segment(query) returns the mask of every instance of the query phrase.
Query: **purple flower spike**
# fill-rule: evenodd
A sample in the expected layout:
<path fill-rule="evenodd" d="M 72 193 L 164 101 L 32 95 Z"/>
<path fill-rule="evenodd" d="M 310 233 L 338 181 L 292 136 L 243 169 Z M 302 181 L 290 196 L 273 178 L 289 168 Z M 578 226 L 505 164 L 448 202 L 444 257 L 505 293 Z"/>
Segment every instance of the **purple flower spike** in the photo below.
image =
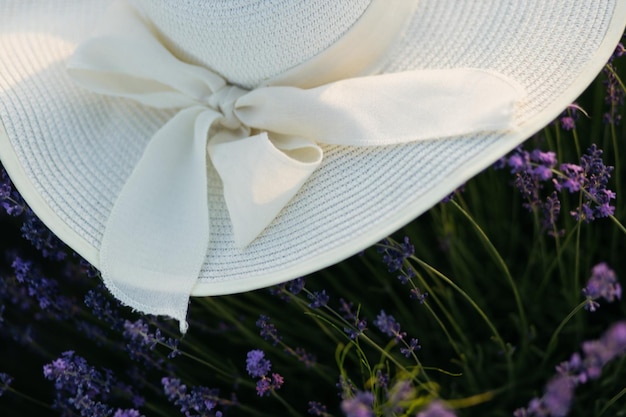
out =
<path fill-rule="evenodd" d="M 582 344 L 583 354 L 575 353 L 571 356 L 570 360 L 562 363 L 556 367 L 557 374 L 547 383 L 543 397 L 536 397 L 531 400 L 526 408 L 519 408 L 513 413 L 513 417 L 563 417 L 567 416 L 573 400 L 576 387 L 589 381 L 600 377 L 604 366 L 611 361 L 626 354 L 626 322 L 622 321 L 615 324 L 604 333 L 600 339 L 587 341 Z"/>
<path fill-rule="evenodd" d="M 374 417 L 373 406 L 374 397 L 372 393 L 368 392 L 359 392 L 352 398 L 348 399 L 344 399 L 341 404 L 341 408 L 344 413 L 346 417 Z"/>
<path fill-rule="evenodd" d="M 611 359 L 624 355 L 626 352 L 626 322 L 619 322 L 611 327 L 603 336 L 602 340 L 606 348 L 612 355 Z"/>
<path fill-rule="evenodd" d="M 305 286 L 305 279 L 303 278 L 297 278 L 287 283 L 287 288 L 289 292 L 295 295 L 299 294 L 303 289 Z"/>
<path fill-rule="evenodd" d="M 558 375 L 547 384 L 545 393 L 543 399 L 543 403 L 549 415 L 555 417 L 565 417 L 568 413 L 574 396 L 575 384 L 571 377 Z"/>
<path fill-rule="evenodd" d="M 165 377 L 161 379 L 161 381 L 165 394 L 170 401 L 175 401 L 180 399 L 187 395 L 187 390 L 186 386 L 182 383 L 180 379 L 176 378 L 171 378 Z"/>
<path fill-rule="evenodd" d="M 610 124 L 619 125 L 621 121 L 620 107 L 624 104 L 625 94 L 615 74 L 610 69 L 612 66 L 614 60 L 623 56 L 625 50 L 623 44 L 619 43 L 609 61 L 609 65 L 606 66 L 603 71 L 607 79 L 604 83 L 606 88 L 605 101 L 609 108 L 609 110 L 604 115 L 603 119 L 605 123 Z"/>
<path fill-rule="evenodd" d="M 406 357 L 409 358 L 414 351 L 421 349 L 421 345 L 418 344 L 418 339 L 412 338 L 408 346 L 400 349 L 401 353 Z"/>
<path fill-rule="evenodd" d="M 261 350 L 252 350 L 247 353 L 246 365 L 246 369 L 250 376 L 255 377 L 262 377 L 268 374 L 271 368 L 271 364 L 269 360 L 265 358 L 265 353 Z"/>
<path fill-rule="evenodd" d="M 133 409 L 129 409 L 121 410 L 123 409 L 118 409 L 113 416 L 114 417 L 140 417 L 142 416 L 139 411 Z"/>
<path fill-rule="evenodd" d="M 326 306 L 329 300 L 329 297 L 324 289 L 321 291 L 317 291 L 311 294 L 306 295 L 311 301 L 312 302 L 308 304 L 309 307 L 313 309 L 317 309 Z"/>
<path fill-rule="evenodd" d="M 421 412 L 417 414 L 417 417 L 456 417 L 455 413 L 449 409 L 440 401 L 435 400 L 430 403 L 426 409 Z"/>
<path fill-rule="evenodd" d="M 308 405 L 309 405 L 308 413 L 315 416 L 322 416 L 327 415 L 327 408 L 325 405 L 318 402 L 313 401 L 309 401 Z"/>
<path fill-rule="evenodd" d="M 585 201 L 581 207 L 571 212 L 571 215 L 577 220 L 581 220 L 588 223 L 598 218 L 602 218 L 607 217 L 613 214 L 615 207 L 611 205 L 611 200 L 616 199 L 616 194 L 607 188 L 610 177 L 614 167 L 605 165 L 601 157 L 603 153 L 596 145 L 592 145 L 581 158 L 580 165 L 568 164 L 561 164 L 560 170 L 564 175 L 554 181 L 555 188 L 560 192 L 565 190 L 571 193 L 582 190 Z"/>
<path fill-rule="evenodd" d="M 0 373 L 0 397 L 5 393 L 11 383 L 12 383 L 13 379 L 11 376 L 5 373 Z"/>
<path fill-rule="evenodd" d="M 228 401 L 223 400 L 219 398 L 219 390 L 200 386 L 195 386 L 189 391 L 185 385 L 181 383 L 181 379 L 165 377 L 161 379 L 165 394 L 170 402 L 179 407 L 180 411 L 187 416 L 208 415 L 221 416 L 223 412 L 215 410 L 218 405 L 227 405 Z"/>
<path fill-rule="evenodd" d="M 280 389 L 284 382 L 284 378 L 280 374 L 274 373 L 270 376 L 263 376 L 257 383 L 256 387 L 257 395 L 261 397 L 268 396 L 271 391 Z"/>
<path fill-rule="evenodd" d="M 269 395 L 271 391 L 277 390 L 281 388 L 284 382 L 284 378 L 279 373 L 273 373 L 269 375 L 271 368 L 271 362 L 265 358 L 265 353 L 260 349 L 248 351 L 246 362 L 246 369 L 249 375 L 256 378 L 260 378 L 257 382 L 256 387 L 257 395 L 261 397 Z"/>
<path fill-rule="evenodd" d="M 141 362 L 146 366 L 159 369 L 164 366 L 164 359 L 152 353 L 159 343 L 168 347 L 172 350 L 168 357 L 171 358 L 175 357 L 181 353 L 178 349 L 179 339 L 165 338 L 158 327 L 154 332 L 151 332 L 149 324 L 141 318 L 133 322 L 125 319 L 123 334 L 124 338 L 127 342 L 126 349 L 132 359 Z"/>
<path fill-rule="evenodd" d="M 389 272 L 403 271 L 404 261 L 414 254 L 414 247 L 411 243 L 408 237 L 405 237 L 402 243 L 392 248 L 384 248 L 382 247 L 378 249 L 379 253 L 383 253 L 383 261 L 387 266 Z M 380 243 L 385 246 L 392 246 L 392 243 L 388 240 L 384 240 Z"/>
<path fill-rule="evenodd" d="M 281 339 L 276 328 L 274 324 L 270 322 L 270 318 L 265 315 L 260 315 L 258 320 L 256 321 L 256 325 L 260 330 L 260 336 L 265 340 L 272 342 L 275 347 Z"/>
<path fill-rule="evenodd" d="M 396 321 L 394 317 L 386 314 L 384 310 L 381 310 L 380 314 L 375 318 L 374 325 L 382 332 L 388 336 L 396 338 L 396 340 L 402 340 L 407 333 L 400 331 L 400 324 Z"/>
<path fill-rule="evenodd" d="M 573 131 L 576 127 L 576 123 L 579 118 L 579 112 L 586 114 L 582 108 L 576 103 L 571 103 L 562 113 L 559 117 L 561 128 L 566 131 Z"/>
<path fill-rule="evenodd" d="M 119 393 L 123 396 L 133 398 L 137 397 L 132 388 L 118 381 L 113 372 L 107 369 L 98 369 L 92 366 L 83 358 L 77 355 L 72 351 L 67 351 L 51 363 L 44 366 L 43 371 L 45 378 L 54 382 L 56 397 L 53 407 L 59 410 L 70 410 L 81 415 L 100 416 L 111 416 L 114 411 L 106 403 Z"/>
<path fill-rule="evenodd" d="M 585 306 L 586 309 L 593 312 L 599 307 L 599 303 L 595 300 L 602 298 L 609 302 L 621 299 L 622 290 L 621 286 L 617 280 L 615 273 L 606 263 L 600 263 L 593 267 L 591 276 L 587 283 L 586 287 L 582 291 L 587 298 L 587 303 Z"/>
<path fill-rule="evenodd" d="M 2 207 L 9 216 L 18 216 L 22 214 L 26 205 L 24 201 L 14 188 L 12 182 L 3 167 L 0 179 L 0 207 Z"/>

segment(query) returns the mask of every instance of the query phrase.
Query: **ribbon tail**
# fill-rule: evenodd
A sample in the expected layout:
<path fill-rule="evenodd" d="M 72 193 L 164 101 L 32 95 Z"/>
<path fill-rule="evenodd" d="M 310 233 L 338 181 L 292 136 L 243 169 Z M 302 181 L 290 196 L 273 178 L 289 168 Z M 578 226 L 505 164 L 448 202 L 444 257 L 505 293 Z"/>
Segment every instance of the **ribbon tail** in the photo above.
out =
<path fill-rule="evenodd" d="M 125 184 L 112 210 L 103 236 L 100 253 L 100 268 L 104 282 L 113 295 L 123 303 L 144 313 L 169 316 L 179 321 L 182 333 L 187 329 L 186 319 L 190 293 L 196 282 L 205 259 L 209 240 L 209 222 L 206 183 L 206 141 L 208 129 L 216 116 L 203 108 L 196 107 L 181 111 L 157 132 L 147 146 L 139 162 Z"/>
<path fill-rule="evenodd" d="M 327 144 L 355 146 L 382 146 L 472 134 L 485 131 L 503 131 L 515 128 L 515 107 L 525 94 L 523 88 L 503 74 L 471 68 L 435 70 L 417 70 L 346 79 L 311 89 L 300 89 L 293 87 L 267 87 L 254 90 L 237 100 L 236 114 L 247 125 L 264 130 L 303 137 Z"/>
<path fill-rule="evenodd" d="M 304 139 L 292 137 L 272 137 L 271 141 L 266 132 L 251 137 L 237 138 L 223 131 L 210 140 L 208 148 L 212 163 L 222 179 L 225 200 L 232 223 L 235 245 L 241 248 L 246 247 L 265 229 L 296 194 L 322 161 L 322 150 L 316 144 Z"/>

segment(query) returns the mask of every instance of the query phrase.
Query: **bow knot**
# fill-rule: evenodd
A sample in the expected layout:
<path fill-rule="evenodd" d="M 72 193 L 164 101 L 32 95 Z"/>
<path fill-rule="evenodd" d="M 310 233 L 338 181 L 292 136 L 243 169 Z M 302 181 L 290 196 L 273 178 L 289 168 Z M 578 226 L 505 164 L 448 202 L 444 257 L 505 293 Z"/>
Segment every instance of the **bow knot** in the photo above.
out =
<path fill-rule="evenodd" d="M 217 91 L 213 93 L 206 98 L 206 102 L 211 109 L 218 111 L 221 115 L 220 123 L 223 127 L 231 130 L 235 130 L 243 126 L 236 114 L 235 107 L 237 101 L 241 96 L 245 95 L 248 91 L 236 86 L 224 83 L 224 86 Z"/>

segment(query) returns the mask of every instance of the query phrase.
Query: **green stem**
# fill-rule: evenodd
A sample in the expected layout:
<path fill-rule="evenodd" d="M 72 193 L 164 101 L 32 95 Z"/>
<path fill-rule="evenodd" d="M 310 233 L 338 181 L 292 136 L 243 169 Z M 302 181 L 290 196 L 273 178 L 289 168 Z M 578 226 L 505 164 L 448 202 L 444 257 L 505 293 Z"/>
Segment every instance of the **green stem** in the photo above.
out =
<path fill-rule="evenodd" d="M 621 231 L 625 234 L 626 234 L 626 228 L 615 216 L 611 215 L 609 217 Z"/>
<path fill-rule="evenodd" d="M 447 277 L 436 269 L 413 255 L 410 257 L 421 266 L 435 275 L 444 281 L 462 296 L 475 310 L 484 321 L 491 331 L 500 347 L 507 361 L 507 366 L 510 379 L 513 375 L 513 366 L 510 353 L 503 339 L 495 326 L 491 321 L 486 314 L 466 292 Z"/>
<path fill-rule="evenodd" d="M 563 328 L 575 315 L 577 313 L 583 308 L 587 302 L 586 300 L 579 304 L 563 319 L 559 325 L 555 330 L 552 335 L 548 344 L 544 358 L 543 364 L 544 366 L 548 358 L 555 346 L 559 334 Z"/>
<path fill-rule="evenodd" d="M 278 400 L 287 410 L 292 416 L 298 417 L 302 417 L 302 415 L 289 404 L 283 397 L 278 394 L 277 394 L 275 390 L 271 390 L 270 392 L 272 396 Z"/>
<path fill-rule="evenodd" d="M 618 83 L 624 92 L 626 93 L 626 86 L 614 69 L 612 66 L 613 65 L 608 65 L 606 66 L 609 71 L 615 78 Z"/>
<path fill-rule="evenodd" d="M 482 229 L 469 214 L 466 210 L 465 210 L 453 200 L 451 201 L 457 209 L 461 212 L 475 229 L 488 249 L 495 258 L 500 267 L 504 273 L 507 281 L 513 293 L 520 318 L 521 328 L 521 338 L 523 342 L 523 346 L 526 346 L 528 327 L 526 315 L 519 292 L 507 265 L 493 244 Z"/>
<path fill-rule="evenodd" d="M 600 411 L 597 415 L 596 417 L 599 417 L 603 414 L 616 402 L 622 397 L 626 394 L 626 388 L 625 388 L 620 391 L 620 392 L 610 399 Z"/>
<path fill-rule="evenodd" d="M 6 389 L 7 392 L 11 392 L 11 393 L 28 401 L 41 407 L 49 410 L 53 410 L 52 406 L 37 399 L 21 392 L 16 390 L 9 386 Z"/>

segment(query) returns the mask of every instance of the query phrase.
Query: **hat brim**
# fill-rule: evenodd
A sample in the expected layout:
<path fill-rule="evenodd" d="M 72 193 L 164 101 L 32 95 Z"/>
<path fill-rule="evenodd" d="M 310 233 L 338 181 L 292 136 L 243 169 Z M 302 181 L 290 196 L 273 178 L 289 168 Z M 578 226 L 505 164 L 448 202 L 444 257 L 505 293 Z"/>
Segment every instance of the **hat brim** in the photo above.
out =
<path fill-rule="evenodd" d="M 391 234 L 439 202 L 445 196 L 552 121 L 593 81 L 615 48 L 626 26 L 626 3 L 616 0 L 572 2 L 568 0 L 470 1 L 421 0 L 404 36 L 389 52 L 382 72 L 396 72 L 410 69 L 471 67 L 494 70 L 515 79 L 528 92 L 515 117 L 520 127 L 516 130 L 375 148 L 324 146 L 324 162 L 303 188 L 260 237 L 244 250 L 235 247 L 218 176 L 209 171 L 210 248 L 193 295 L 200 296 L 234 293 L 261 288 L 302 276 L 343 260 Z M 0 9 L 0 158 L 22 196 L 46 225 L 68 245 L 97 267 L 102 232 L 115 199 L 150 138 L 171 117 L 171 112 L 149 109 L 125 100 L 106 98 L 81 90 L 67 76 L 64 63 L 82 41 L 109 1 L 75 1 L 48 3 L 5 2 Z"/>

